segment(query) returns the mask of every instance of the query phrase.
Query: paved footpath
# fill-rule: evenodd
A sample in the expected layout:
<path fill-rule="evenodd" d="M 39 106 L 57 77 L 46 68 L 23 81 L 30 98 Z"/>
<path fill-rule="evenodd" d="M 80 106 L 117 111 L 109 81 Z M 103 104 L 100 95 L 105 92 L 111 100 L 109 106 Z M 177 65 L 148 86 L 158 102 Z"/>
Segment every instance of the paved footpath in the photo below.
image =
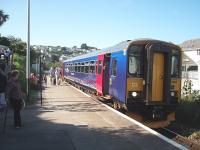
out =
<path fill-rule="evenodd" d="M 93 100 L 89 97 L 68 85 L 69 86 L 51 86 L 46 89 L 43 94 L 44 96 L 44 105 L 42 108 L 37 104 L 27 108 L 22 111 L 22 115 L 23 127 L 20 129 L 13 128 L 13 116 L 11 110 L 9 110 L 6 134 L 0 134 L 0 150 L 138 150 L 142 149 L 147 150 L 173 150 L 178 148 L 168 143 L 137 125 L 130 121 L 120 116 L 107 108 L 100 103 Z"/>

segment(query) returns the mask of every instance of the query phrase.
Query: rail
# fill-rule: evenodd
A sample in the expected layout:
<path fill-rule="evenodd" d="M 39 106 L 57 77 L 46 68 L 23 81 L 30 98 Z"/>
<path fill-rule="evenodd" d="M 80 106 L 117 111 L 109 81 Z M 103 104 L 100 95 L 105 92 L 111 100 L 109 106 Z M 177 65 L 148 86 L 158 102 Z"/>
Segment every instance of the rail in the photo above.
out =
<path fill-rule="evenodd" d="M 186 137 L 183 136 L 179 134 L 174 131 L 171 130 L 167 128 L 162 127 L 164 128 L 161 128 L 155 129 L 156 131 L 165 136 L 171 139 L 172 139 L 178 143 L 185 146 L 190 149 L 193 150 L 199 150 L 200 148 L 200 144 L 198 144 L 190 140 Z"/>

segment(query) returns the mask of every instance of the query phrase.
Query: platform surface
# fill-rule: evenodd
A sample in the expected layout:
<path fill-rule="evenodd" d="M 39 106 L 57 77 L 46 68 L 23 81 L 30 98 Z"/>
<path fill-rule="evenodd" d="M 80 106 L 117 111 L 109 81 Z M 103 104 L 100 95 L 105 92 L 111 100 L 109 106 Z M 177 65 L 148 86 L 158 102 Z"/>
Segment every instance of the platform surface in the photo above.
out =
<path fill-rule="evenodd" d="M 22 111 L 22 120 L 23 126 L 20 130 L 13 127 L 13 113 L 9 109 L 6 134 L 0 136 L 0 149 L 3 150 L 161 150 L 174 150 L 178 148 L 170 144 L 130 121 L 109 109 L 98 102 L 93 100 L 89 97 L 73 88 L 69 85 L 65 85 L 61 86 L 50 86 L 43 92 L 44 100 L 44 105 L 42 108 L 37 104 L 27 108 Z"/>

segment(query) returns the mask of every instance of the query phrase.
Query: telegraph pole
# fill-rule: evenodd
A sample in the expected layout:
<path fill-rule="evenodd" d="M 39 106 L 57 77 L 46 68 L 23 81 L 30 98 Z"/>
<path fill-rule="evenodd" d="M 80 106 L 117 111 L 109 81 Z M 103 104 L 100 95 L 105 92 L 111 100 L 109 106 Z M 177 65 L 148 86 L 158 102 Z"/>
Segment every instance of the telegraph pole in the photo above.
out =
<path fill-rule="evenodd" d="M 28 0 L 27 9 L 27 16 L 28 14 L 27 19 L 27 26 L 28 24 L 27 29 L 28 29 L 27 36 L 27 44 L 26 59 L 26 76 L 27 86 L 26 90 L 28 99 L 29 101 L 30 91 L 29 81 L 30 71 L 30 0 Z"/>

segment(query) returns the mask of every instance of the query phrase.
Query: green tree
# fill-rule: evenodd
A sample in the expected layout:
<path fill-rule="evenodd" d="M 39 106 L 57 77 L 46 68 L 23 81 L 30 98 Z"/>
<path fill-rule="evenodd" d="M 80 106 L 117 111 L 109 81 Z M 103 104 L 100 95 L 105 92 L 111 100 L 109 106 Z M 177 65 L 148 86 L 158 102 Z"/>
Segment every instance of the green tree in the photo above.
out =
<path fill-rule="evenodd" d="M 31 49 L 30 54 L 31 58 L 30 56 L 31 61 L 30 59 L 31 64 L 35 63 L 37 57 L 39 60 L 40 53 L 32 48 Z"/>
<path fill-rule="evenodd" d="M 3 10 L 0 10 L 0 26 L 2 26 L 4 22 L 5 22 L 9 19 L 9 15 L 5 14 Z"/>
<path fill-rule="evenodd" d="M 12 49 L 14 53 L 16 53 L 20 55 L 25 56 L 26 54 L 26 45 L 27 47 L 26 42 L 22 41 L 20 38 L 16 38 L 12 36 L 9 36 L 8 38 L 11 44 L 10 45 L 10 49 Z"/>
<path fill-rule="evenodd" d="M 54 54 L 52 54 L 51 59 L 51 61 L 55 63 L 55 62 L 59 62 L 59 56 Z"/>
<path fill-rule="evenodd" d="M 193 85 L 191 80 L 186 80 L 185 79 L 184 84 L 182 91 L 184 95 L 184 96 L 188 96 L 188 95 L 192 94 L 192 87 Z"/>
<path fill-rule="evenodd" d="M 62 63 L 60 62 L 49 62 L 48 64 L 44 63 L 43 66 L 44 70 L 49 70 L 52 66 L 53 68 L 56 67 L 60 67 L 61 68 L 62 67 Z"/>
<path fill-rule="evenodd" d="M 6 37 L 1 36 L 3 37 L 1 37 L 0 35 L 0 45 L 2 45 L 10 47 L 11 44 L 9 39 Z"/>
<path fill-rule="evenodd" d="M 62 47 L 61 50 L 62 51 L 66 51 L 68 49 L 66 47 Z"/>
<path fill-rule="evenodd" d="M 85 44 L 84 42 L 81 46 L 81 49 L 86 49 L 87 51 L 88 47 L 86 43 Z"/>

